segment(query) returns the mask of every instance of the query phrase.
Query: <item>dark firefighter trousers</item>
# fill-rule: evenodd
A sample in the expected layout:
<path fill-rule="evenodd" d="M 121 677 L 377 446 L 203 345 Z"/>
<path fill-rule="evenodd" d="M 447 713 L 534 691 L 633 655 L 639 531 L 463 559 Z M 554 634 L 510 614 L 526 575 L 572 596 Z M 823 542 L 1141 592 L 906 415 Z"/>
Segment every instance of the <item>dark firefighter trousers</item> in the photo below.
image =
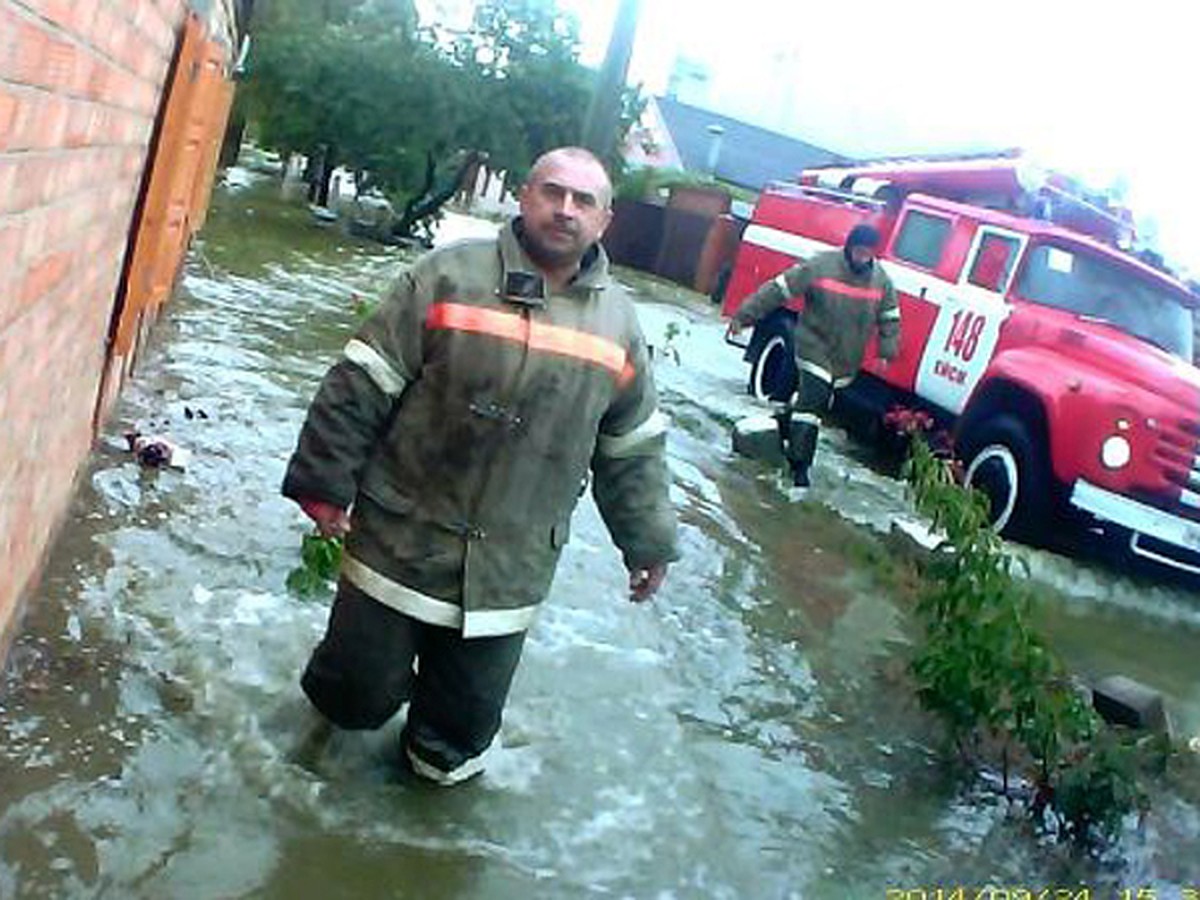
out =
<path fill-rule="evenodd" d="M 314 651 L 300 682 L 311 702 L 332 723 L 344 729 L 376 729 L 395 714 L 406 700 L 411 702 L 401 743 L 416 773 L 444 784 L 456 783 L 482 771 L 482 757 L 499 731 L 502 712 L 522 650 L 524 632 L 509 635 L 465 639 L 457 629 L 427 624 L 380 603 L 344 580 L 340 582 L 325 635 Z"/>
<path fill-rule="evenodd" d="M 834 397 L 834 385 L 824 377 L 800 367 L 797 391 L 786 405 L 775 416 L 778 426 L 783 454 L 789 465 L 794 485 L 800 487 L 809 487 L 809 471 L 815 457 L 822 415 L 831 409 Z"/>

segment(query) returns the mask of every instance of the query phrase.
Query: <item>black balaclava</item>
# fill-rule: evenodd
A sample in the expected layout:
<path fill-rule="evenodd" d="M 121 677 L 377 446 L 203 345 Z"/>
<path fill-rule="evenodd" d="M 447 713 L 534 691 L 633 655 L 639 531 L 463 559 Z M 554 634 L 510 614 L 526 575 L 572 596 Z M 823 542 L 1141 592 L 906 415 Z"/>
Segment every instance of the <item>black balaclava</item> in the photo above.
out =
<path fill-rule="evenodd" d="M 854 227 L 846 239 L 843 251 L 844 257 L 852 272 L 858 275 L 864 275 L 871 271 L 873 260 L 868 262 L 864 265 L 856 264 L 852 258 L 851 250 L 854 246 L 859 245 L 877 248 L 880 242 L 880 236 L 878 230 L 871 225 L 860 224 Z"/>

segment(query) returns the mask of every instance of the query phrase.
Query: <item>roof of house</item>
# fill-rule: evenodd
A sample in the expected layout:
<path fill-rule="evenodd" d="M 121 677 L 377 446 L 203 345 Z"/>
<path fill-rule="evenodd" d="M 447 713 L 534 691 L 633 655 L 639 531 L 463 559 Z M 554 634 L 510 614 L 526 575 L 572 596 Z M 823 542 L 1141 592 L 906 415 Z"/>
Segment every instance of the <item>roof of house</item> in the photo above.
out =
<path fill-rule="evenodd" d="M 741 186 L 757 190 L 770 181 L 795 179 L 801 170 L 815 166 L 851 162 L 848 158 L 797 139 L 677 101 L 669 97 L 657 97 L 656 104 L 687 171 L 705 171 L 713 136 L 707 129 L 713 124 L 724 128 L 715 174 L 716 178 Z"/>

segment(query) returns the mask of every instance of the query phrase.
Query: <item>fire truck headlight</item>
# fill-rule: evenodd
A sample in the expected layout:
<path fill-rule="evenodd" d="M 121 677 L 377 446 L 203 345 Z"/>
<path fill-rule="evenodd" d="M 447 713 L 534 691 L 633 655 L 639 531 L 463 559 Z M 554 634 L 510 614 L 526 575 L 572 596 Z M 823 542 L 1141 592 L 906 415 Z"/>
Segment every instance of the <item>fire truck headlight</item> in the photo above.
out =
<path fill-rule="evenodd" d="M 1131 462 L 1132 453 L 1129 441 L 1123 435 L 1112 435 L 1103 441 L 1100 457 L 1102 463 L 1106 468 L 1114 470 L 1123 468 Z"/>

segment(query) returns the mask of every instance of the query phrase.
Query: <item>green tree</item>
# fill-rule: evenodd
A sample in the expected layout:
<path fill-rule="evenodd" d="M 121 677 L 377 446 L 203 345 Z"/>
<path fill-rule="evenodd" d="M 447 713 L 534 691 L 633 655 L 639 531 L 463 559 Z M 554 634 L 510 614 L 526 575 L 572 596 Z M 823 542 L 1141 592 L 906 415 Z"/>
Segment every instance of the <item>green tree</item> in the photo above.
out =
<path fill-rule="evenodd" d="M 248 104 L 263 143 L 284 153 L 301 152 L 319 164 L 317 201 L 325 201 L 329 172 L 342 164 L 362 174 L 367 185 L 378 187 L 390 195 L 401 196 L 423 184 L 428 156 L 440 157 L 464 143 L 463 123 L 469 121 L 473 100 L 436 48 L 419 39 L 412 5 L 391 0 L 351 4 L 340 0 L 341 15 L 332 21 L 321 21 L 312 10 L 294 10 L 271 27 L 261 27 L 248 87 Z"/>
<path fill-rule="evenodd" d="M 411 0 L 298 0 L 272 7 L 260 23 L 246 102 L 262 143 L 284 153 L 299 152 L 318 162 L 317 184 L 327 184 L 328 174 L 339 164 L 357 171 L 361 184 L 382 189 L 403 212 L 396 229 L 405 236 L 436 214 L 472 163 L 486 158 L 491 169 L 505 171 L 510 181 L 522 178 L 532 158 L 552 147 L 577 141 L 595 75 L 579 63 L 578 24 L 548 0 L 483 0 L 476 9 L 472 26 L 448 44 L 437 41 L 432 31 L 419 28 Z M 323 203 L 326 194 L 318 189 L 314 198 Z"/>
<path fill-rule="evenodd" d="M 253 20 L 254 29 L 267 32 L 285 29 L 309 29 L 321 27 L 328 24 L 346 24 L 358 9 L 375 0 L 255 0 Z"/>
<path fill-rule="evenodd" d="M 594 76 L 578 62 L 579 49 L 578 22 L 548 0 L 483 0 L 477 5 L 470 29 L 456 40 L 451 54 L 457 66 L 481 97 L 487 97 L 483 117 L 476 122 L 492 168 L 506 172 L 510 182 L 522 179 L 532 159 L 550 148 L 577 142 Z"/>

